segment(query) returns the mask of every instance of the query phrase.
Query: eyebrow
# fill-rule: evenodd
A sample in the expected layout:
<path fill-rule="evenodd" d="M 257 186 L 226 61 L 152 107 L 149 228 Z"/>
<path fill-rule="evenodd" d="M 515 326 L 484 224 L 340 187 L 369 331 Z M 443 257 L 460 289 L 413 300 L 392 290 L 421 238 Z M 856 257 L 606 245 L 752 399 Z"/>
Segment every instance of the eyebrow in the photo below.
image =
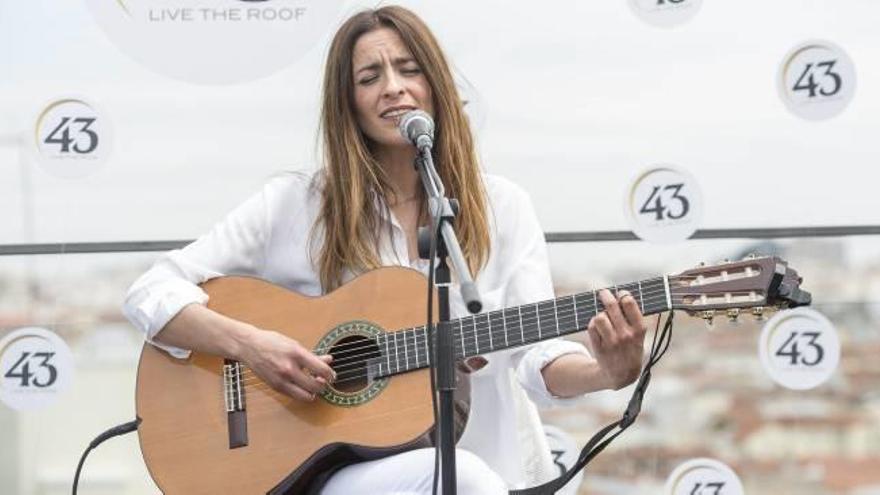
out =
<path fill-rule="evenodd" d="M 410 62 L 415 62 L 415 59 L 412 57 L 398 57 L 393 59 L 392 64 L 396 66 L 403 65 Z M 354 74 L 358 74 L 361 72 L 371 70 L 377 70 L 382 67 L 382 62 L 375 62 L 357 70 Z"/>

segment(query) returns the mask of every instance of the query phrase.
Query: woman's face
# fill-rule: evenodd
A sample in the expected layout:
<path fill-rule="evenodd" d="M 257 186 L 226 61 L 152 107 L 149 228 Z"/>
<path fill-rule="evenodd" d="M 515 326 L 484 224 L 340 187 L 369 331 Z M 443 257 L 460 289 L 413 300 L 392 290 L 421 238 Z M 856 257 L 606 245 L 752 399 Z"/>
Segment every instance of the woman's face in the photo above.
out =
<path fill-rule="evenodd" d="M 432 90 L 420 67 L 395 30 L 388 28 L 381 28 L 363 34 L 355 43 L 352 62 L 353 67 L 355 110 L 358 125 L 365 135 L 378 145 L 390 147 L 409 146 L 407 142 L 399 133 L 397 128 L 400 118 L 409 111 L 418 109 L 426 112 L 433 117 Z"/>

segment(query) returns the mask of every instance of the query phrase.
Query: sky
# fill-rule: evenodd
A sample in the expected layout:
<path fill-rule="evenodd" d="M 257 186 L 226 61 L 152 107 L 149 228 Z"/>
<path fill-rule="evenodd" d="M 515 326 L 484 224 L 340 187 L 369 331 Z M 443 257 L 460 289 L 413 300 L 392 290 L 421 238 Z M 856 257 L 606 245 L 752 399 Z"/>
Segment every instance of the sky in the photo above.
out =
<path fill-rule="evenodd" d="M 487 1 L 401 2 L 421 15 L 436 34 L 466 88 L 483 166 L 489 173 L 505 175 L 528 190 L 546 231 L 628 230 L 623 200 L 631 183 L 644 169 L 670 163 L 692 173 L 704 196 L 701 228 L 730 228 L 878 224 L 876 191 L 880 118 L 880 73 L 879 3 L 870 0 L 818 1 L 705 0 L 693 19 L 676 27 L 660 28 L 640 20 L 626 1 L 568 1 L 549 3 Z M 272 74 L 252 81 L 218 85 L 192 83 L 159 74 L 130 57 L 96 21 L 85 1 L 0 0 L 0 209 L 0 243 L 187 239 L 198 236 L 280 169 L 313 169 L 321 68 L 330 30 L 319 35 L 297 60 Z M 65 95 L 80 95 L 98 104 L 112 126 L 113 152 L 100 171 L 80 179 L 61 178 L 42 169 L 24 144 L 39 112 L 51 101 Z M 853 99 L 841 114 L 824 121 L 807 121 L 786 110 L 774 82 L 785 55 L 800 42 L 826 39 L 843 48 L 853 61 L 858 78 Z M 609 256 L 623 256 L 615 246 L 591 245 L 581 253 L 563 254 L 589 267 Z M 704 243 L 691 243 L 684 249 L 660 246 L 659 251 L 687 259 L 713 251 Z M 341 2 L 331 27 L 364 2 Z M 870 259 L 874 242 L 860 254 Z M 634 263 L 644 250 L 631 250 Z"/>

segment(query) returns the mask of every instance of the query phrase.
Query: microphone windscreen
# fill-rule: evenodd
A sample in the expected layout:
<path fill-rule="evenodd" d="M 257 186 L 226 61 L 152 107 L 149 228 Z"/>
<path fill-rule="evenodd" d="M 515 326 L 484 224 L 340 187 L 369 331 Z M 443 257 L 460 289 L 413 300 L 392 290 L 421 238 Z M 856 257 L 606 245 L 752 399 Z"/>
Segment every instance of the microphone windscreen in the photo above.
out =
<path fill-rule="evenodd" d="M 409 142 L 415 145 L 419 136 L 426 135 L 433 139 L 434 129 L 434 124 L 430 115 L 421 110 L 414 110 L 404 115 L 399 122 L 399 133 Z"/>

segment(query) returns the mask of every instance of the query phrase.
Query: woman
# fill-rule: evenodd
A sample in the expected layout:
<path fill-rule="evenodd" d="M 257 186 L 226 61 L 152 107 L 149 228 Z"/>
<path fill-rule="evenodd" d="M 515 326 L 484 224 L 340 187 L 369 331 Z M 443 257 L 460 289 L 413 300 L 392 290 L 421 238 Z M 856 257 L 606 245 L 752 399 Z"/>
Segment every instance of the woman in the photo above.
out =
<path fill-rule="evenodd" d="M 318 356 L 289 337 L 225 317 L 204 307 L 207 297 L 196 284 L 219 275 L 250 274 L 310 296 L 327 293 L 361 272 L 385 265 L 404 265 L 426 272 L 428 265 L 417 256 L 416 231 L 429 221 L 414 165 L 415 150 L 398 134 L 397 123 L 405 112 L 417 109 L 431 114 L 436 124 L 435 163 L 451 197 L 459 199 L 462 209 L 455 226 L 466 260 L 475 274 L 487 311 L 553 297 L 544 239 L 527 194 L 509 181 L 479 172 L 471 133 L 445 57 L 433 35 L 415 13 L 391 6 L 359 13 L 342 24 L 331 45 L 325 71 L 322 114 L 323 168 L 314 175 L 293 174 L 275 179 L 195 242 L 162 258 L 130 288 L 124 309 L 130 320 L 144 331 L 149 341 L 181 358 L 193 349 L 243 361 L 272 387 L 299 400 L 310 401 L 334 379 L 330 356 Z M 619 299 L 605 290 L 600 295 L 607 309 L 588 324 L 590 351 L 571 341 L 552 341 L 471 360 L 472 412 L 457 453 L 459 493 L 495 494 L 541 481 L 553 472 L 532 401 L 547 405 L 595 390 L 622 387 L 635 379 L 639 370 L 645 326 L 635 300 L 622 292 Z M 431 493 L 433 451 L 424 449 L 342 468 L 327 482 L 322 494 Z M 457 293 L 452 290 L 453 317 L 466 315 Z"/>

